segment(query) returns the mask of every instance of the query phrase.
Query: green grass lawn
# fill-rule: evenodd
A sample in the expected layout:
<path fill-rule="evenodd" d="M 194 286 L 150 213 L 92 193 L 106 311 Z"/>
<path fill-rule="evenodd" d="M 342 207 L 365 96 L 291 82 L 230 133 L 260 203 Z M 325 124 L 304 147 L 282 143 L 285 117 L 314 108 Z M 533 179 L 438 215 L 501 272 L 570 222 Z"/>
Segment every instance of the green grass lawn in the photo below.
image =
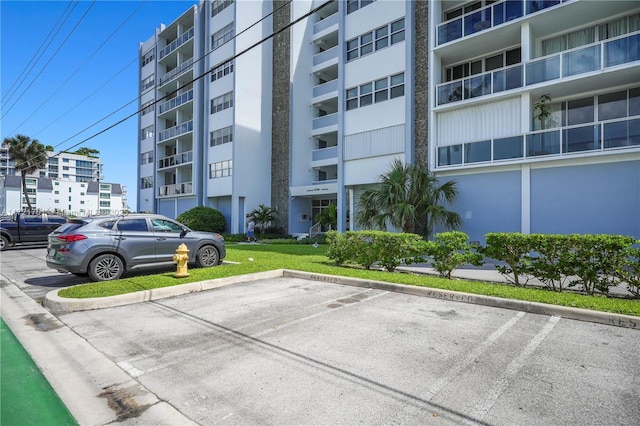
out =
<path fill-rule="evenodd" d="M 173 275 L 175 271 L 154 275 L 140 275 L 119 280 L 79 285 L 61 290 L 58 296 L 72 298 L 103 297 L 187 283 L 278 269 L 287 269 L 333 275 L 450 290 L 502 298 L 542 303 L 638 316 L 640 316 L 640 300 L 636 300 L 555 292 L 543 289 L 521 288 L 503 284 L 444 279 L 439 277 L 408 273 L 367 270 L 355 267 L 338 267 L 325 256 L 326 246 L 322 245 L 316 248 L 310 245 L 290 244 L 256 244 L 249 245 L 227 244 L 227 256 L 224 260 L 238 264 L 225 264 L 211 268 L 189 268 L 190 277 L 177 279 Z"/>

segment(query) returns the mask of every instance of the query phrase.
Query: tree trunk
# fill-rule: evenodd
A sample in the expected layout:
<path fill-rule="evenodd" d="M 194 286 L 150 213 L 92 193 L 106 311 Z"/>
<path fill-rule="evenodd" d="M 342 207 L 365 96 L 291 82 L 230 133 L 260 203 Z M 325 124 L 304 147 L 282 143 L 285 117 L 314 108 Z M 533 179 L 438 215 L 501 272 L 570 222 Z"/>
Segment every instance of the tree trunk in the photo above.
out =
<path fill-rule="evenodd" d="M 28 211 L 31 212 L 32 208 L 29 197 L 28 196 L 26 182 L 26 172 L 22 170 L 21 174 L 22 180 L 22 185 L 23 193 L 26 199 L 28 207 Z"/>

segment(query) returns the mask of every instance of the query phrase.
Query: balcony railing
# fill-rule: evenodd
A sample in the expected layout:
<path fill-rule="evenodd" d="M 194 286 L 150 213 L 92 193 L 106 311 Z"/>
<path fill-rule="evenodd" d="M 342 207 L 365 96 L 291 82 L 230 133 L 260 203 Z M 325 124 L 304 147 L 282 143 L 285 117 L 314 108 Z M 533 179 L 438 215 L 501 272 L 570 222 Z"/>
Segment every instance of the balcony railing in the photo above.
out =
<path fill-rule="evenodd" d="M 315 55 L 314 54 L 313 61 L 313 66 L 318 65 L 327 61 L 334 58 L 337 58 L 340 50 L 339 50 L 338 46 L 334 46 L 322 52 Z"/>
<path fill-rule="evenodd" d="M 177 136 L 188 132 L 193 131 L 193 120 L 186 122 L 160 132 L 159 131 L 158 138 L 160 142 Z"/>
<path fill-rule="evenodd" d="M 338 24 L 339 19 L 339 15 L 337 12 L 319 21 L 314 24 L 314 34 L 316 34 L 336 24 Z"/>
<path fill-rule="evenodd" d="M 158 160 L 158 169 L 166 168 L 188 163 L 191 163 L 193 160 L 193 151 L 187 151 L 182 153 L 181 153 L 170 156 L 164 157 Z"/>
<path fill-rule="evenodd" d="M 158 110 L 160 115 L 161 114 L 176 107 L 192 100 L 193 98 L 193 88 L 187 92 L 179 95 L 165 102 L 159 106 Z"/>
<path fill-rule="evenodd" d="M 193 194 L 192 182 L 186 182 L 182 183 L 160 186 L 158 189 L 158 195 L 159 197 L 179 195 L 186 194 Z"/>
<path fill-rule="evenodd" d="M 525 63 L 482 74 L 475 75 L 461 79 L 437 85 L 437 105 L 442 105 L 522 87 L 596 71 L 601 71 L 607 68 L 632 62 L 640 61 L 640 31 L 632 34 L 583 46 L 570 50 L 529 61 Z"/>
<path fill-rule="evenodd" d="M 334 113 L 323 116 L 315 118 L 313 120 L 312 128 L 317 129 L 338 124 L 338 113 Z"/>
<path fill-rule="evenodd" d="M 507 22 L 538 11 L 572 0 L 552 0 L 548 1 L 534 0 L 504 0 L 465 14 L 438 25 L 437 40 L 437 44 L 439 45 L 467 36 L 489 29 Z"/>
<path fill-rule="evenodd" d="M 184 62 L 175 68 L 161 76 L 158 84 L 161 85 L 165 84 L 179 75 L 193 67 L 193 58 L 191 58 Z"/>
<path fill-rule="evenodd" d="M 317 97 L 328 93 L 337 92 L 338 90 L 338 80 L 336 79 L 331 81 L 318 85 L 313 88 L 313 97 Z"/>
<path fill-rule="evenodd" d="M 437 154 L 438 167 L 469 165 L 480 163 L 489 163 L 545 157 L 564 156 L 577 153 L 598 152 L 635 148 L 640 148 L 640 117 L 634 117 L 587 124 L 577 125 L 537 131 L 505 138 L 498 138 L 440 147 Z"/>
<path fill-rule="evenodd" d="M 629 35 L 622 36 L 617 38 L 595 43 L 530 61 L 526 64 L 525 73 L 525 83 L 530 85 L 589 72 L 600 71 L 610 67 L 640 60 L 640 31 Z"/>
<path fill-rule="evenodd" d="M 172 52 L 186 42 L 194 37 L 194 29 L 193 27 L 183 33 L 168 45 L 161 49 L 158 55 L 159 59 L 161 59 Z"/>
<path fill-rule="evenodd" d="M 520 64 L 506 68 L 469 77 L 451 82 L 438 85 L 437 90 L 437 104 L 440 105 L 495 93 L 522 87 L 523 85 L 523 66 Z"/>
<path fill-rule="evenodd" d="M 317 149 L 312 151 L 312 161 L 318 161 L 330 159 L 337 159 L 337 145 L 332 147 Z"/>

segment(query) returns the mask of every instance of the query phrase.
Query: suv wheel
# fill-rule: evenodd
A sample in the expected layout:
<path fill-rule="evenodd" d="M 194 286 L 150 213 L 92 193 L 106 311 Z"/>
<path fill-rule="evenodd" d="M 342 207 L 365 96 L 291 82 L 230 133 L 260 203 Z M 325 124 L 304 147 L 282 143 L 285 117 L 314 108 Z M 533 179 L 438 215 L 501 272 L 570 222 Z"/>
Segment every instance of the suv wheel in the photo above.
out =
<path fill-rule="evenodd" d="M 214 246 L 208 245 L 201 248 L 198 252 L 196 258 L 196 267 L 209 267 L 218 265 L 219 261 L 219 252 Z"/>
<path fill-rule="evenodd" d="M 102 281 L 115 280 L 120 278 L 124 272 L 124 265 L 121 259 L 117 255 L 109 254 L 104 254 L 98 256 L 89 263 L 88 274 L 92 281 Z"/>

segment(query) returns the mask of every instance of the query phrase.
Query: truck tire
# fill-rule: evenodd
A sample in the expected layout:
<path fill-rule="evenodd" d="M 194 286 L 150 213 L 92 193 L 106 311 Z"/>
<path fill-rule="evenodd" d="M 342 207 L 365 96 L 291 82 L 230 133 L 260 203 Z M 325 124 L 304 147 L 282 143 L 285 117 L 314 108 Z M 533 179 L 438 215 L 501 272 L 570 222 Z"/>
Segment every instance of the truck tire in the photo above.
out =
<path fill-rule="evenodd" d="M 117 255 L 111 254 L 102 254 L 93 259 L 89 265 L 88 272 L 89 276 L 92 281 L 106 281 L 119 279 L 124 274 L 124 265 L 121 259 Z"/>
<path fill-rule="evenodd" d="M 198 252 L 196 258 L 196 267 L 210 267 L 218 265 L 219 261 L 219 252 L 214 246 L 210 245 L 206 245 L 201 248 Z"/>
<path fill-rule="evenodd" d="M 10 244 L 7 238 L 3 236 L 0 236 L 0 251 L 4 251 L 6 249 L 10 246 Z"/>

